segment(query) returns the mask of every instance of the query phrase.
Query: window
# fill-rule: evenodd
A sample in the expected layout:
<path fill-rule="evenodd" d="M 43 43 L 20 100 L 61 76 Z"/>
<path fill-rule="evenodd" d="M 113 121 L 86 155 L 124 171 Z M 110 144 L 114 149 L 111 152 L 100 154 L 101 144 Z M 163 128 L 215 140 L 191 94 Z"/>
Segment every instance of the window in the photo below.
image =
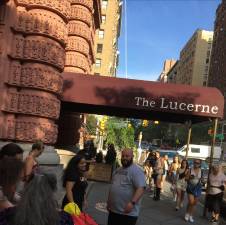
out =
<path fill-rule="evenodd" d="M 194 153 L 200 153 L 200 148 L 191 148 L 191 152 Z"/>
<path fill-rule="evenodd" d="M 95 66 L 97 67 L 101 67 L 101 59 L 96 59 Z"/>
<path fill-rule="evenodd" d="M 105 24 L 106 20 L 106 15 L 102 15 L 102 23 Z"/>
<path fill-rule="evenodd" d="M 209 58 L 206 59 L 206 64 L 210 63 L 209 62 Z"/>
<path fill-rule="evenodd" d="M 102 9 L 107 9 L 108 1 L 106 0 L 102 0 Z"/>
<path fill-rule="evenodd" d="M 102 53 L 103 48 L 103 44 L 97 44 L 97 53 Z"/>
<path fill-rule="evenodd" d="M 103 39 L 104 37 L 104 30 L 99 30 L 98 35 L 99 39 Z"/>

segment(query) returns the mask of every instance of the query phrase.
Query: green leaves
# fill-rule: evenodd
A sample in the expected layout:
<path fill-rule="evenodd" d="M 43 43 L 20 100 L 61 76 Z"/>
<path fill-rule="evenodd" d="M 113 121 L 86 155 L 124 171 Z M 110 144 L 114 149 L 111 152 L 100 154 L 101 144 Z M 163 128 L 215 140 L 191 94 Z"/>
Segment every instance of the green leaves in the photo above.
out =
<path fill-rule="evenodd" d="M 134 130 L 133 126 L 129 127 L 127 125 L 127 121 L 124 119 L 114 117 L 110 117 L 108 121 L 106 127 L 106 144 L 111 143 L 113 143 L 116 147 L 120 149 L 128 147 L 133 147 L 134 145 L 134 139 L 135 133 L 134 135 Z"/>

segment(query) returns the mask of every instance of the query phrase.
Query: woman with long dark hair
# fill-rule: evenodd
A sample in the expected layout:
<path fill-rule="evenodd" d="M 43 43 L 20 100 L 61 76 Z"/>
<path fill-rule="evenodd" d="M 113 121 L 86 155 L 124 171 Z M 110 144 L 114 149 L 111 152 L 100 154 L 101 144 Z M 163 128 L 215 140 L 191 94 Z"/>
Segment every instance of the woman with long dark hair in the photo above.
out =
<path fill-rule="evenodd" d="M 21 200 L 15 209 L 15 213 L 10 222 L 10 225 L 29 225 L 33 224 L 38 225 L 73 225 L 73 222 L 69 214 L 58 210 L 58 206 L 54 194 L 57 189 L 57 180 L 55 174 L 35 174 L 32 180 L 28 184 L 25 189 Z"/>
<path fill-rule="evenodd" d="M 64 207 L 67 203 L 74 202 L 77 204 L 81 211 L 82 211 L 83 206 L 86 201 L 85 197 L 86 191 L 88 184 L 84 174 L 85 174 L 86 170 L 86 161 L 84 156 L 82 155 L 75 155 L 69 162 L 67 167 L 64 172 L 63 179 L 63 185 L 66 189 L 66 193 L 63 200 L 62 204 L 62 208 L 65 208 Z"/>
<path fill-rule="evenodd" d="M 0 211 L 10 207 L 13 207 L 14 205 L 12 201 L 13 200 L 17 185 L 21 178 L 22 177 L 23 167 L 24 166 L 23 162 L 17 159 L 13 158 L 5 158 L 1 160 L 0 161 Z"/>
<path fill-rule="evenodd" d="M 22 148 L 18 145 L 14 143 L 9 143 L 5 145 L 1 148 L 0 153 L 0 160 L 6 158 L 15 158 L 22 161 L 23 159 L 23 152 L 24 152 Z"/>
<path fill-rule="evenodd" d="M 13 202 L 17 185 L 20 180 L 22 176 L 23 166 L 24 165 L 22 161 L 14 158 L 12 157 L 3 157 L 0 161 L 0 224 L 3 225 L 8 225 L 9 218 L 10 219 L 11 219 L 14 212 L 14 202 Z"/>
<path fill-rule="evenodd" d="M 176 187 L 177 194 L 176 209 L 177 210 L 178 210 L 183 207 L 184 196 L 186 191 L 187 185 L 186 177 L 189 172 L 189 167 L 188 163 L 186 159 L 183 159 L 181 163 L 180 168 L 177 169 Z"/>

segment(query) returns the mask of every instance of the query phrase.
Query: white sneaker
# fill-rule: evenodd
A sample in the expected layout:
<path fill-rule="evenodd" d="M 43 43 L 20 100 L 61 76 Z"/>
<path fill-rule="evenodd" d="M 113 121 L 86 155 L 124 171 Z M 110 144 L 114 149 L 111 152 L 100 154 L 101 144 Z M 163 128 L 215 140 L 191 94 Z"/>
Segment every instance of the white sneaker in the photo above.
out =
<path fill-rule="evenodd" d="M 184 221 L 189 221 L 190 216 L 188 215 L 190 214 L 186 213 L 184 219 L 186 220 Z"/>
<path fill-rule="evenodd" d="M 194 223 L 194 220 L 192 216 L 189 217 L 189 222 Z"/>

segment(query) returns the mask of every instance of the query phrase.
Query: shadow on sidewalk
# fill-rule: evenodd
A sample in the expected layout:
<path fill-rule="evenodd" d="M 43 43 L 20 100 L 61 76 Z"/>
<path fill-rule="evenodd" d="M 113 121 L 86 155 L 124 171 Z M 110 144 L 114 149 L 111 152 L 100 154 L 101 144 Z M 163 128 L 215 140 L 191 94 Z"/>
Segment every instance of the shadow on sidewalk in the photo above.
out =
<path fill-rule="evenodd" d="M 175 202 L 171 199 L 173 199 L 172 194 L 170 191 L 170 185 L 166 183 L 165 192 L 161 196 L 161 201 L 153 201 L 151 193 L 146 191 L 143 197 L 142 202 L 140 214 L 137 225 L 176 225 L 191 224 L 184 221 L 185 207 L 179 210 L 180 211 L 175 211 Z M 99 225 L 106 225 L 107 221 L 108 213 L 106 209 L 106 203 L 109 189 L 110 185 L 105 183 L 95 182 L 89 182 L 89 188 L 87 192 L 88 196 L 88 207 L 85 211 L 92 216 Z M 194 217 L 195 221 L 193 224 L 198 225 L 206 225 L 211 224 L 207 219 L 202 217 L 203 206 L 200 202 L 196 208 Z M 221 221 L 219 225 L 226 225 L 226 221 Z M 186 200 L 184 205 L 186 205 Z"/>

